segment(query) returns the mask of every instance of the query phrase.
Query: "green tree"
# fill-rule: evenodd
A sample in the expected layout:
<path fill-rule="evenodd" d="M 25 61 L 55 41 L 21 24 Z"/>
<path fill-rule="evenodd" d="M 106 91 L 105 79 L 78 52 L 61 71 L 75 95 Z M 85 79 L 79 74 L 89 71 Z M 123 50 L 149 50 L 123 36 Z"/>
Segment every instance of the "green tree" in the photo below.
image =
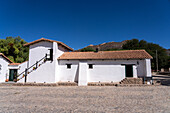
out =
<path fill-rule="evenodd" d="M 8 58 L 14 62 L 20 63 L 24 61 L 28 60 L 28 54 L 29 50 L 28 47 L 24 47 L 23 45 L 28 42 L 24 41 L 21 37 L 17 36 L 19 37 L 6 37 L 6 39 L 0 39 L 0 52 L 7 56 Z"/>
<path fill-rule="evenodd" d="M 149 43 L 143 40 L 140 40 L 140 41 L 137 39 L 133 39 L 128 41 L 126 41 L 128 42 L 123 45 L 123 49 L 129 50 L 144 49 L 154 58 L 150 61 L 152 61 L 152 69 L 156 70 L 156 51 L 157 49 L 158 57 L 158 63 L 159 69 L 160 69 L 167 66 L 168 64 L 168 57 L 166 51 L 167 50 L 157 44 Z"/>

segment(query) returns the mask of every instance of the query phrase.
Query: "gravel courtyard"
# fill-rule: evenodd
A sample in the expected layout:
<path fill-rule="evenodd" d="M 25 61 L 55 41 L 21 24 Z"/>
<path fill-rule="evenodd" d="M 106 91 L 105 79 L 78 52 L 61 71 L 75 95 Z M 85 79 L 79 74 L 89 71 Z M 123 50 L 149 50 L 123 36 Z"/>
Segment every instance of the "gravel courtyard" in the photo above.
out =
<path fill-rule="evenodd" d="M 115 87 L 111 86 L 103 87 L 92 86 L 84 87 L 70 86 L 48 87 L 39 87 L 33 86 L 35 87 L 21 86 L 0 86 L 0 112 L 22 112 L 20 113 L 27 112 L 120 112 L 124 113 L 137 112 L 156 113 L 161 112 L 166 113 L 170 112 L 170 86 L 149 86 L 141 87 L 137 86 L 131 87 Z"/>

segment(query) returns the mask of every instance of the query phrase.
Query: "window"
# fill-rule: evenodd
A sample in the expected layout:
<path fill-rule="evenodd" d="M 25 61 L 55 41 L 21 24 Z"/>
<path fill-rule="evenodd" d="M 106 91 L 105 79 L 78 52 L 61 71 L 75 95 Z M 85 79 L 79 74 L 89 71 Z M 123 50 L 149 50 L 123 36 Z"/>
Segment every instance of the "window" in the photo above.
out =
<path fill-rule="evenodd" d="M 67 65 L 67 69 L 71 69 L 71 64 L 65 64 Z"/>
<path fill-rule="evenodd" d="M 89 64 L 89 69 L 93 69 L 93 64 Z"/>

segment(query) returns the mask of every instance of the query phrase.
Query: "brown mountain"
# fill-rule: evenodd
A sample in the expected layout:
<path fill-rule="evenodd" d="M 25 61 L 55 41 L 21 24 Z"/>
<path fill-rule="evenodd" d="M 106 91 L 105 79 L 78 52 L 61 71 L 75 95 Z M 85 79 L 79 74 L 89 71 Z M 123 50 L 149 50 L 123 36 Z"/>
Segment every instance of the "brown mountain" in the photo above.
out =
<path fill-rule="evenodd" d="M 90 48 L 94 50 L 96 50 L 97 47 L 100 51 L 103 51 L 111 49 L 122 49 L 123 44 L 124 44 L 129 40 L 125 40 L 121 42 L 110 42 L 104 43 L 97 45 L 92 45 L 92 44 L 88 46 L 78 50 L 74 50 L 76 51 L 80 51 L 84 49 Z"/>

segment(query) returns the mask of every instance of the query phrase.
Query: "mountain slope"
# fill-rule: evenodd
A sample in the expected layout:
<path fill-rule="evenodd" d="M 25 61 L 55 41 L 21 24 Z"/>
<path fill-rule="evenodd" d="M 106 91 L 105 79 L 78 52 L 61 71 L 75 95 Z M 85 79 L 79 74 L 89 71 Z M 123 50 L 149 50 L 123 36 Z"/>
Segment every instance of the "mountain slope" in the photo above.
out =
<path fill-rule="evenodd" d="M 84 49 L 88 49 L 88 48 L 92 50 L 96 50 L 97 47 L 100 51 L 103 51 L 113 49 L 122 49 L 123 44 L 124 44 L 128 41 L 126 40 L 125 40 L 121 42 L 110 42 L 104 43 L 97 45 L 90 45 L 78 50 L 74 50 L 77 51 L 83 51 Z"/>

